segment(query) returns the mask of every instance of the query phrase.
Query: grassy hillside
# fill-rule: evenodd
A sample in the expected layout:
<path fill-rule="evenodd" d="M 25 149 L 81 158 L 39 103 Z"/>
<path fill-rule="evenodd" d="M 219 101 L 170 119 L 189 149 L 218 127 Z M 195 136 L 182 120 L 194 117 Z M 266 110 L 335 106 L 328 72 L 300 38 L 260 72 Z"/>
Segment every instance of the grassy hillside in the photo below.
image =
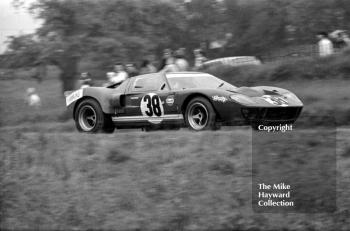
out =
<path fill-rule="evenodd" d="M 56 80 L 47 80 L 40 84 L 33 80 L 14 79 L 16 80 L 4 80 L 0 81 L 1 92 L 0 105 L 1 114 L 0 125 L 17 125 L 21 123 L 31 123 L 48 122 L 57 121 L 64 111 L 65 110 L 64 106 L 65 102 L 62 94 L 60 83 Z M 28 106 L 25 104 L 26 89 L 30 87 L 35 87 L 37 90 L 42 100 L 42 109 L 35 109 Z"/>
<path fill-rule="evenodd" d="M 87 135 L 63 132 L 23 132 L 19 129 L 1 128 L 1 146 L 1 224 L 1 229 L 62 229 L 66 230 L 81 229 L 146 230 L 269 230 L 273 229 L 284 230 L 345 230 L 349 227 L 350 185 L 349 170 L 350 160 L 349 131 L 338 130 L 338 210 L 333 214 L 262 214 L 253 212 L 251 202 L 251 129 L 238 129 L 226 131 L 195 133 L 185 131 L 144 133 L 140 132 L 120 133 L 109 135 Z M 297 157 L 284 155 L 281 160 L 286 163 L 295 163 Z M 310 166 L 317 166 L 317 162 L 308 159 Z M 320 149 L 318 161 L 324 160 Z M 317 138 L 311 145 L 322 141 Z"/>
<path fill-rule="evenodd" d="M 307 81 L 320 79 L 323 80 L 330 80 L 334 79 L 341 80 L 350 80 L 350 65 L 349 61 L 350 55 L 350 48 L 342 53 L 324 58 L 313 58 L 309 57 L 305 58 L 293 58 L 277 62 L 268 63 L 258 66 L 253 66 L 231 67 L 227 66 L 213 67 L 203 70 L 216 75 L 229 82 L 235 82 L 240 85 L 254 84 L 264 82 L 269 82 L 294 81 L 307 80 Z"/>
<path fill-rule="evenodd" d="M 253 212 L 251 202 L 252 151 L 251 142 L 251 130 L 246 127 L 225 128 L 221 131 L 195 133 L 184 130 L 173 132 L 164 132 L 118 131 L 110 135 L 86 135 L 76 132 L 73 119 L 64 120 L 65 107 L 60 83 L 51 75 L 40 84 L 22 74 L 20 78 L 8 78 L 0 80 L 0 213 L 0 229 L 62 230 L 99 229 L 128 230 L 230 230 L 234 229 L 253 230 L 348 230 L 350 218 L 350 170 L 350 161 L 349 130 L 338 128 L 337 139 L 337 211 L 332 214 L 262 214 Z M 348 104 L 349 80 L 340 75 L 329 78 L 298 78 L 293 74 L 294 78 L 278 79 L 263 75 L 268 70 L 277 71 L 280 65 L 297 65 L 291 64 L 264 65 L 255 69 L 235 69 L 217 74 L 236 85 L 269 85 L 287 88 L 297 94 L 305 104 L 304 114 L 329 116 L 334 113 L 339 124 L 348 124 L 350 120 Z M 36 87 L 42 99 L 42 107 L 38 109 L 28 108 L 24 102 L 25 90 L 29 87 Z M 297 156 L 284 156 L 280 159 L 285 163 L 305 163 L 306 157 L 300 152 Z M 318 137 L 317 131 L 310 130 L 310 135 L 315 134 L 315 140 L 309 142 L 310 149 L 316 148 L 324 141 Z M 336 58 L 330 58 L 328 65 L 339 62 L 345 67 L 346 62 Z M 327 154 L 319 150 L 317 156 L 322 163 L 328 160 L 322 157 Z M 308 166 L 318 167 L 312 158 L 307 158 Z M 231 75 L 238 71 L 242 72 L 239 81 Z M 310 70 L 317 67 L 306 65 Z M 318 63 L 317 59 L 308 61 Z"/>

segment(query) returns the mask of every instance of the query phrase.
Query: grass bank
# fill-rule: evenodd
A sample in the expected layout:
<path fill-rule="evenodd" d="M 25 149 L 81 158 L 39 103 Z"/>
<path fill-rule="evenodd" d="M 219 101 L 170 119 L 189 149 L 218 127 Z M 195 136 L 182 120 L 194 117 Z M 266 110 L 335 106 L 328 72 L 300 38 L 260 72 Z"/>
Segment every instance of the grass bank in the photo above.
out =
<path fill-rule="evenodd" d="M 268 63 L 257 66 L 243 66 L 239 67 L 219 66 L 213 67 L 203 70 L 204 71 L 208 72 L 220 77 L 226 81 L 235 83 L 239 85 L 244 85 L 259 84 L 263 82 L 299 81 L 304 80 L 310 81 L 313 80 L 350 80 L 350 65 L 349 61 L 350 57 L 350 49 L 341 53 L 324 58 L 314 58 L 310 57 L 304 58 L 294 58 L 277 62 Z"/>
<path fill-rule="evenodd" d="M 338 132 L 337 200 L 338 204 L 337 211 L 332 214 L 264 214 L 253 212 L 251 202 L 251 129 L 237 129 L 229 131 L 194 133 L 185 131 L 144 133 L 140 132 L 124 133 L 117 133 L 110 135 L 86 135 L 68 132 L 22 132 L 20 128 L 10 130 L 2 128 L 0 132 L 6 132 L 6 136 L 1 136 L 1 169 L 1 229 L 62 230 L 102 229 L 119 230 L 335 230 L 345 230 L 349 227 L 350 187 L 350 180 L 349 130 Z M 281 161 L 288 163 L 295 163 L 297 157 L 283 155 Z M 318 153 L 318 161 L 322 161 L 323 153 Z M 323 141 L 316 139 L 311 145 Z M 317 167 L 317 162 L 307 163 Z"/>

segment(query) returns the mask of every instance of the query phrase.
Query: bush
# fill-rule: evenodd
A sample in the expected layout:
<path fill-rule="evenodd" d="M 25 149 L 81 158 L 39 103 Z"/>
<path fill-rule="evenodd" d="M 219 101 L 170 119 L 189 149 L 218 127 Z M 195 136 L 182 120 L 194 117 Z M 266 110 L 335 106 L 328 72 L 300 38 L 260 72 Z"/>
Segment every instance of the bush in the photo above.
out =
<path fill-rule="evenodd" d="M 240 85 L 251 85 L 265 81 L 273 81 L 298 80 L 305 79 L 303 80 L 320 79 L 348 79 L 350 75 L 350 64 L 348 61 L 350 57 L 350 51 L 345 51 L 345 52 L 325 58 L 299 58 L 287 60 L 276 63 L 268 63 L 257 66 L 246 66 L 234 67 L 222 65 L 223 66 L 214 66 L 201 71 L 207 72 L 219 77 L 228 82 Z"/>

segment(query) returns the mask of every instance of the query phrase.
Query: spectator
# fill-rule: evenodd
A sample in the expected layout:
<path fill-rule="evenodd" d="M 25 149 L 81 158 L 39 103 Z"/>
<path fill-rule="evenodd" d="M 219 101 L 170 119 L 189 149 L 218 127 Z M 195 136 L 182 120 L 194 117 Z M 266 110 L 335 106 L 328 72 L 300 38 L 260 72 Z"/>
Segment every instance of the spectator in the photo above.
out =
<path fill-rule="evenodd" d="M 131 77 L 139 75 L 139 72 L 136 67 L 134 63 L 130 63 L 126 64 L 126 70 L 128 74 L 129 77 Z"/>
<path fill-rule="evenodd" d="M 164 49 L 162 58 L 161 63 L 158 69 L 158 71 L 160 71 L 164 69 L 167 64 L 168 59 L 172 58 L 173 57 L 172 52 L 172 50 L 168 48 L 166 49 Z"/>
<path fill-rule="evenodd" d="M 107 81 L 108 79 L 107 83 L 105 83 L 101 86 L 105 86 L 105 87 L 111 84 L 112 82 L 113 84 L 113 79 L 112 81 L 113 77 L 117 74 L 114 72 L 107 72 L 106 75 Z"/>
<path fill-rule="evenodd" d="M 92 86 L 92 82 L 90 73 L 88 72 L 83 72 L 82 74 L 81 72 L 80 81 L 80 86 L 81 90 L 83 88 L 90 87 Z"/>
<path fill-rule="evenodd" d="M 146 74 L 153 73 L 157 71 L 155 67 L 151 62 L 147 60 L 143 60 L 142 65 L 141 63 L 140 74 Z"/>
<path fill-rule="evenodd" d="M 350 47 L 350 39 L 347 33 L 346 32 L 342 32 L 344 33 L 341 33 L 341 38 L 344 43 L 344 48 L 346 48 Z"/>
<path fill-rule="evenodd" d="M 41 100 L 38 94 L 37 93 L 35 88 L 28 88 L 27 90 L 26 101 L 27 103 L 30 107 L 39 108 L 41 107 Z"/>
<path fill-rule="evenodd" d="M 189 67 L 188 61 L 185 58 L 185 48 L 180 48 L 180 49 L 176 51 L 176 53 L 175 58 L 176 56 L 175 64 L 178 68 L 179 71 L 188 71 Z"/>
<path fill-rule="evenodd" d="M 173 57 L 169 57 L 171 58 L 168 58 L 165 66 L 161 71 L 162 72 L 168 73 L 169 72 L 178 72 L 179 70 L 179 69 L 175 63 L 175 59 Z"/>
<path fill-rule="evenodd" d="M 128 78 L 128 74 L 125 70 L 124 65 L 121 63 L 116 63 L 114 66 L 114 72 L 109 72 L 108 71 L 107 76 L 110 82 L 116 84 L 121 83 L 127 79 Z"/>
<path fill-rule="evenodd" d="M 194 69 L 197 70 L 203 65 L 203 63 L 207 61 L 207 59 L 204 54 L 204 52 L 200 49 L 196 49 L 192 52 L 194 52 L 195 60 L 194 65 Z"/>
<path fill-rule="evenodd" d="M 321 32 L 317 34 L 317 36 L 319 40 L 318 44 L 319 50 L 319 56 L 321 57 L 325 57 L 330 55 L 333 54 L 333 45 L 331 41 L 328 37 L 328 34 L 325 32 Z"/>
<path fill-rule="evenodd" d="M 340 51 L 340 50 L 345 48 L 348 47 L 349 43 L 349 39 L 345 30 L 336 30 L 330 33 L 329 33 L 328 37 L 333 43 L 333 47 L 335 51 Z"/>

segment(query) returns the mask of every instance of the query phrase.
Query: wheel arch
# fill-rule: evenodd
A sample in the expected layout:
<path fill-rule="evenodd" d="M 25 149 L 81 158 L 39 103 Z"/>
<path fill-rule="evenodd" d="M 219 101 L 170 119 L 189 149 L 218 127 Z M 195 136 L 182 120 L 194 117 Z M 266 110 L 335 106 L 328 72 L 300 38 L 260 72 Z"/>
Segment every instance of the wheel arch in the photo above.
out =
<path fill-rule="evenodd" d="M 101 108 L 103 112 L 103 109 L 99 101 L 95 98 L 91 96 L 83 96 L 83 97 L 77 100 L 74 105 L 73 110 L 73 119 L 74 119 L 76 111 L 77 108 L 82 101 L 89 99 L 91 99 L 97 102 Z"/>
<path fill-rule="evenodd" d="M 216 114 L 216 120 L 220 120 L 221 119 L 220 115 L 215 107 L 215 106 L 211 100 L 210 97 L 202 93 L 193 93 L 189 95 L 188 95 L 183 102 L 181 107 L 181 111 L 183 115 L 185 115 L 186 109 L 188 105 L 191 100 L 197 97 L 202 97 L 208 100 L 212 106 Z"/>

